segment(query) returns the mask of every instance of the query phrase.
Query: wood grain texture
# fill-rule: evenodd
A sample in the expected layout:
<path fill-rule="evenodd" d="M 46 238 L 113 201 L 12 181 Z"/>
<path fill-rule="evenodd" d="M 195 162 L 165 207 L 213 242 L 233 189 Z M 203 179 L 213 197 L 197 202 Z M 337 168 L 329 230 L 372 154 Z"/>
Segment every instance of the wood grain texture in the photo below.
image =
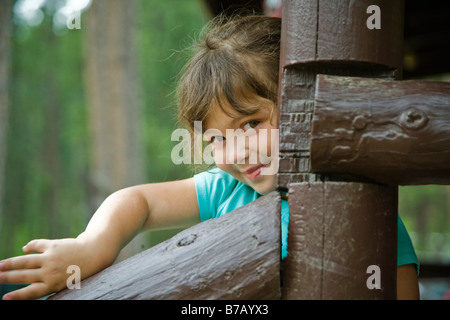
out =
<path fill-rule="evenodd" d="M 50 298 L 54 300 L 73 299 L 93 300 L 100 299 L 136 299 L 140 300 L 151 299 L 280 299 L 280 195 L 275 192 L 262 197 L 251 203 L 219 218 L 206 221 L 183 231 L 172 238 L 154 247 L 112 266 L 81 282 L 81 289 L 65 290 Z"/>
<path fill-rule="evenodd" d="M 279 106 L 280 150 L 280 164 L 277 185 L 278 189 L 287 190 L 289 183 L 335 179 L 330 175 L 323 177 L 310 173 L 310 150 L 311 128 L 316 78 L 318 73 L 345 76 L 358 76 L 372 78 L 401 78 L 402 56 L 403 8 L 404 4 L 403 0 L 387 0 L 335 1 L 298 0 L 283 2 L 282 34 L 281 39 Z M 378 5 L 382 11 L 380 31 L 367 29 L 366 22 L 370 15 L 365 12 L 370 5 Z M 359 181 L 359 177 L 343 177 L 347 181 Z"/>
<path fill-rule="evenodd" d="M 357 1 L 319 1 L 318 12 L 318 27 L 316 60 L 325 61 L 334 61 L 339 60 L 364 62 L 376 65 L 385 66 L 400 71 L 402 67 L 403 47 L 403 30 L 404 0 L 359 0 Z M 368 29 L 366 23 L 371 14 L 367 12 L 367 8 L 373 4 L 380 8 L 380 29 Z"/>
<path fill-rule="evenodd" d="M 437 184 L 450 184 L 450 83 L 426 81 L 391 81 L 387 80 L 319 75 L 317 78 L 314 117 L 312 122 L 311 153 L 311 171 L 323 173 L 337 172 L 360 175 L 385 184 L 406 185 Z"/>
<path fill-rule="evenodd" d="M 392 69 L 402 70 L 403 22 L 404 0 L 374 0 L 340 1 L 298 0 L 283 2 L 283 25 L 286 30 L 282 45 L 281 65 L 285 67 L 293 65 L 314 62 L 325 62 L 336 61 L 359 62 L 388 67 Z M 376 5 L 380 8 L 381 28 L 376 30 L 367 28 L 366 23 L 371 14 L 367 14 L 367 8 L 372 5 Z"/>
<path fill-rule="evenodd" d="M 280 74 L 279 107 L 280 111 L 280 163 L 277 188 L 289 191 L 290 220 L 288 245 L 289 253 L 283 272 L 283 299 L 395 299 L 396 255 L 396 234 L 397 188 L 367 183 L 369 179 L 351 174 L 321 173 L 311 172 L 311 144 L 313 117 L 310 106 L 314 105 L 317 74 L 323 74 L 371 78 L 400 79 L 402 63 L 401 56 L 403 21 L 403 0 L 388 1 L 350 0 L 331 1 L 287 0 L 283 2 Z M 383 279 L 382 290 L 369 290 L 365 284 L 367 266 L 380 263 Z M 378 5 L 382 12 L 381 30 L 369 30 L 366 26 L 366 8 L 371 5 Z"/>
<path fill-rule="evenodd" d="M 284 266 L 282 299 L 396 299 L 396 286 L 397 188 L 363 183 L 328 182 L 290 184 L 289 198 L 290 214 L 288 249 L 289 253 Z M 368 278 L 367 269 L 370 265 L 379 266 L 381 271 L 381 289 L 369 289 L 366 284 Z"/>

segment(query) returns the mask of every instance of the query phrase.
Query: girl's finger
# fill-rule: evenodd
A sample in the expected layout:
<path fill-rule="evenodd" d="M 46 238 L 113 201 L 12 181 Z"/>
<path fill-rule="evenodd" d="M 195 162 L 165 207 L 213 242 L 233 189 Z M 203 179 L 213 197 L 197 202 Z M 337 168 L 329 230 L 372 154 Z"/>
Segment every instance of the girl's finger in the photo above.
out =
<path fill-rule="evenodd" d="M 28 284 L 41 281 L 42 279 L 41 274 L 41 269 L 31 269 L 29 270 L 13 270 L 4 272 L 0 272 L 0 283 L 25 284 Z"/>
<path fill-rule="evenodd" d="M 42 260 L 42 256 L 39 254 L 33 254 L 31 255 L 18 256 L 16 257 L 6 259 L 0 262 L 0 272 L 3 271 L 13 270 L 18 269 L 30 269 L 39 268 L 41 265 Z"/>
<path fill-rule="evenodd" d="M 30 253 L 35 251 L 38 252 L 44 252 L 48 247 L 50 240 L 44 239 L 35 239 L 37 240 L 33 240 L 26 244 L 22 249 L 25 253 Z"/>
<path fill-rule="evenodd" d="M 8 293 L 3 296 L 4 301 L 5 300 L 28 300 L 37 299 L 45 296 L 51 293 L 48 288 L 46 284 L 39 282 L 38 283 L 34 283 L 26 287 Z"/>

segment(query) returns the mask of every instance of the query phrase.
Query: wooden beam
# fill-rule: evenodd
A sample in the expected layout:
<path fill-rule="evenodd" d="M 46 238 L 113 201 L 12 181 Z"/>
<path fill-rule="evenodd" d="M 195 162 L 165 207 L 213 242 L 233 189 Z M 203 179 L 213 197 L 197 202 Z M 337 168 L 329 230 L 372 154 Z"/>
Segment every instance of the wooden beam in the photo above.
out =
<path fill-rule="evenodd" d="M 81 289 L 67 289 L 51 297 L 51 300 L 75 299 L 88 300 L 106 300 L 129 299 L 143 300 L 154 299 L 280 299 L 280 195 L 274 192 L 219 218 L 206 221 L 183 231 L 172 238 L 130 258 L 116 264 L 81 282 Z"/>
<path fill-rule="evenodd" d="M 317 78 L 311 141 L 311 171 L 323 173 L 348 173 L 363 176 L 385 184 L 404 185 L 439 184 L 450 184 L 450 83 L 426 81 L 391 81 L 387 80 L 320 75 Z"/>

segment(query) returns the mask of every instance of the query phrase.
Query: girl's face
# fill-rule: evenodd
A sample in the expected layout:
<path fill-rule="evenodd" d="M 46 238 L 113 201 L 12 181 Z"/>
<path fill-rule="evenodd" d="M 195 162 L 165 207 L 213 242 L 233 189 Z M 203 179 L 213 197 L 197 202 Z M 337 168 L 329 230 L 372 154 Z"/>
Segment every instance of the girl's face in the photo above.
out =
<path fill-rule="evenodd" d="M 238 112 L 228 105 L 224 105 L 225 113 L 220 106 L 215 106 L 209 116 L 205 118 L 204 127 L 207 129 L 204 134 L 204 138 L 211 144 L 215 163 L 222 170 L 229 173 L 238 180 L 251 187 L 257 192 L 261 194 L 266 194 L 274 190 L 275 179 L 278 168 L 278 150 L 279 138 L 277 125 L 278 121 L 276 112 L 272 113 L 272 107 L 262 107 L 257 112 L 250 115 L 245 115 Z"/>

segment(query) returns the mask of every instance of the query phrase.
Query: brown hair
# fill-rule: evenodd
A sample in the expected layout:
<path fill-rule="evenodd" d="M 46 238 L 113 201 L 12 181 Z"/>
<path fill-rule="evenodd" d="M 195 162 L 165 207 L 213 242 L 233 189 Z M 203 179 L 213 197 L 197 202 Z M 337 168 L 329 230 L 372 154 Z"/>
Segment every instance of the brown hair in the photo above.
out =
<path fill-rule="evenodd" d="M 236 18 L 219 17 L 215 19 L 207 26 L 205 35 L 194 47 L 196 52 L 185 67 L 177 89 L 179 120 L 193 132 L 194 121 L 203 121 L 214 106 L 219 105 L 223 108 L 223 103 L 227 102 L 237 111 L 243 114 L 251 114 L 257 111 L 266 99 L 273 107 L 277 102 L 279 57 L 281 26 L 281 19 L 272 17 L 260 16 L 248 16 Z M 258 105 L 245 102 L 254 102 L 256 97 L 259 101 Z"/>

